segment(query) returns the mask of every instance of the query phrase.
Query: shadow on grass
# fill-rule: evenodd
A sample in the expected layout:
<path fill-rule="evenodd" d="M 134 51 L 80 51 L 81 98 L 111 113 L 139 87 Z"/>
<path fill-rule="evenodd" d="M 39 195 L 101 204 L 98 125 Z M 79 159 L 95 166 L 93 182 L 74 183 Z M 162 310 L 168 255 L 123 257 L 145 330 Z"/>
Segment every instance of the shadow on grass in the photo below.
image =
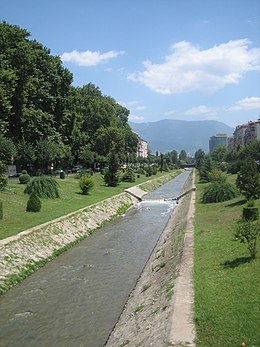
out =
<path fill-rule="evenodd" d="M 221 264 L 222 265 L 224 269 L 232 269 L 237 267 L 241 265 L 246 263 L 250 263 L 252 260 L 252 258 L 250 257 L 239 257 L 241 258 L 237 258 L 231 261 L 227 261 Z"/>
<path fill-rule="evenodd" d="M 226 207 L 232 207 L 244 205 L 247 201 L 246 199 L 244 199 L 237 201 L 237 202 L 226 205 Z"/>

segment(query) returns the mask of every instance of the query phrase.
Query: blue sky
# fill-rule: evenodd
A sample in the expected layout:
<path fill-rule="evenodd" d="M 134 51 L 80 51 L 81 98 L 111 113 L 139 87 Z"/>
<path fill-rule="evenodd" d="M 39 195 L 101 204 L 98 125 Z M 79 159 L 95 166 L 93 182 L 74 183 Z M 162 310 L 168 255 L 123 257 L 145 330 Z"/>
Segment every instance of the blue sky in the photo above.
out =
<path fill-rule="evenodd" d="M 70 0 L 0 0 L 0 20 L 23 27 L 31 33 L 31 37 L 51 49 L 51 54 L 61 56 L 64 65 L 73 73 L 75 86 L 81 86 L 90 82 L 99 87 L 104 95 L 111 96 L 130 110 L 129 120 L 136 122 L 145 122 L 166 119 L 199 120 L 217 120 L 233 126 L 260 118 L 260 0 L 254 0 Z"/>

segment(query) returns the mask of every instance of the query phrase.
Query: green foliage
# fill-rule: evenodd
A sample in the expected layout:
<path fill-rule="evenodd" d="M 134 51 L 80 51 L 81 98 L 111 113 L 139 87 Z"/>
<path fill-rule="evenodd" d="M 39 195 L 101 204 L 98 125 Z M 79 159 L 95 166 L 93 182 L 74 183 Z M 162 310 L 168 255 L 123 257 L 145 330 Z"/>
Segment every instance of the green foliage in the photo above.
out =
<path fill-rule="evenodd" d="M 238 174 L 236 184 L 240 191 L 246 198 L 248 200 L 251 198 L 256 199 L 260 198 L 260 174 L 257 170 L 257 166 L 255 160 L 250 158 L 249 158 L 245 160 L 241 166 L 240 171 Z"/>
<path fill-rule="evenodd" d="M 0 161 L 2 161 L 8 164 L 11 162 L 12 156 L 13 158 L 16 154 L 16 148 L 12 140 L 3 136 L 4 135 L 0 134 Z M 1 118 L 1 114 L 0 116 Z"/>
<path fill-rule="evenodd" d="M 235 235 L 235 239 L 240 241 L 242 243 L 246 243 L 252 259 L 256 259 L 257 241 L 260 235 L 260 221 L 258 220 L 247 220 L 243 219 L 238 221 L 236 228 Z"/>
<path fill-rule="evenodd" d="M 26 184 L 30 181 L 31 177 L 30 176 L 27 172 L 26 170 L 23 170 L 21 175 L 19 177 L 19 182 L 22 184 Z"/>
<path fill-rule="evenodd" d="M 135 175 L 134 171 L 131 167 L 127 167 L 126 171 L 122 178 L 122 181 L 127 182 L 135 182 Z"/>
<path fill-rule="evenodd" d="M 3 190 L 7 187 L 8 183 L 8 176 L 3 174 L 1 175 L 0 176 L 0 191 Z"/>
<path fill-rule="evenodd" d="M 205 203 L 215 203 L 229 200 L 235 198 L 238 194 L 237 190 L 236 189 L 233 185 L 228 182 L 222 181 L 216 181 L 218 182 L 213 182 L 208 185 L 204 190 L 202 197 L 202 202 Z"/>
<path fill-rule="evenodd" d="M 212 182 L 225 182 L 226 180 L 226 175 L 220 170 L 216 168 L 213 168 L 211 172 L 209 172 L 208 177 L 209 181 Z"/>
<path fill-rule="evenodd" d="M 30 196 L 27 202 L 26 212 L 39 212 L 41 209 L 41 201 L 37 194 L 34 191 Z"/>
<path fill-rule="evenodd" d="M 45 176 L 40 176 L 32 178 L 28 183 L 24 191 L 24 193 L 29 194 L 35 193 L 41 198 L 51 198 L 49 199 L 59 198 L 59 194 L 58 185 L 57 181 L 51 177 Z"/>
<path fill-rule="evenodd" d="M 60 174 L 60 179 L 65 179 L 66 176 L 64 171 L 61 171 Z"/>
<path fill-rule="evenodd" d="M 3 219 L 3 201 L 0 201 L 0 220 Z"/>
<path fill-rule="evenodd" d="M 208 154 L 202 161 L 199 169 L 200 181 L 200 182 L 204 183 L 209 182 L 209 174 L 212 170 L 213 168 L 212 160 L 210 156 Z"/>
<path fill-rule="evenodd" d="M 120 167 L 119 157 L 118 156 L 115 150 L 112 150 L 110 154 L 109 155 L 109 167 L 107 171 L 106 171 L 104 175 L 104 179 L 105 183 L 109 186 L 113 186 L 114 187 L 118 185 L 119 183 L 119 176 L 118 171 Z"/>
<path fill-rule="evenodd" d="M 86 175 L 85 175 L 81 177 L 79 181 L 80 188 L 82 192 L 83 195 L 87 195 L 89 192 L 94 186 L 94 182 L 92 178 Z"/>
<path fill-rule="evenodd" d="M 243 208 L 243 219 L 246 220 L 257 220 L 259 217 L 259 211 L 257 207 L 250 207 L 248 206 Z"/>

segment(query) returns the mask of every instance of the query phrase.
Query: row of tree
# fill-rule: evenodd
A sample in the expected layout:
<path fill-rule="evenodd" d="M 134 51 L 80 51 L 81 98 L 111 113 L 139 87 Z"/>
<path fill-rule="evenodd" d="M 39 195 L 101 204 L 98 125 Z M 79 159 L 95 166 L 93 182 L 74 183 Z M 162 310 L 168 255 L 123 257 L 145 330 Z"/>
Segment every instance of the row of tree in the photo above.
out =
<path fill-rule="evenodd" d="M 260 141 L 255 140 L 244 146 L 238 146 L 230 151 L 224 146 L 219 146 L 211 153 L 206 155 L 200 148 L 195 154 L 195 162 L 200 174 L 200 181 L 202 182 L 223 181 L 224 177 L 221 173 L 225 172 L 233 174 L 237 174 L 236 186 L 248 201 L 251 198 L 256 199 L 260 198 Z"/>
<path fill-rule="evenodd" d="M 127 156 L 135 155 L 138 141 L 137 136 L 132 132 L 128 122 L 129 110 L 117 103 L 113 98 L 103 95 L 98 87 L 90 83 L 80 88 L 72 86 L 73 77 L 71 72 L 63 66 L 59 57 L 50 55 L 50 50 L 35 40 L 30 40 L 28 31 L 2 21 L 0 28 L 0 159 L 8 164 L 12 161 L 23 169 L 27 169 L 30 164 L 46 171 L 48 164 L 53 163 L 57 166 L 69 167 L 80 160 L 84 163 L 92 163 L 104 160 L 104 157 L 114 149 L 125 161 Z"/>

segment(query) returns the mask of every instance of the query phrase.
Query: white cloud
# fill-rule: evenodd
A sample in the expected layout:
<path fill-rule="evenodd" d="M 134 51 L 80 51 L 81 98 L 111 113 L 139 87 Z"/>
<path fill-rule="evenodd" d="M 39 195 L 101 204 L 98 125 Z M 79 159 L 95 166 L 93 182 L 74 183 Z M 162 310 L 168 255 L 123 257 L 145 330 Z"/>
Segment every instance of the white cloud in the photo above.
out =
<path fill-rule="evenodd" d="M 130 114 L 129 119 L 131 121 L 143 121 L 144 119 L 144 117 L 142 116 L 134 115 Z"/>
<path fill-rule="evenodd" d="M 164 114 L 166 117 L 170 117 L 176 113 L 176 111 L 172 110 L 170 111 L 164 113 Z"/>
<path fill-rule="evenodd" d="M 249 49 L 250 40 L 242 39 L 220 44 L 208 49 L 202 50 L 188 42 L 184 41 L 178 42 L 171 46 L 172 53 L 164 58 L 164 62 L 160 64 L 153 63 L 147 60 L 143 64 L 146 69 L 142 72 L 135 73 L 128 76 L 129 80 L 142 84 L 154 91 L 158 93 L 167 95 L 194 91 L 213 92 L 222 88 L 226 85 L 238 83 L 243 77 L 246 72 L 260 69 L 260 48 Z"/>
<path fill-rule="evenodd" d="M 146 106 L 140 105 L 141 101 L 137 101 L 135 100 L 133 101 L 123 102 L 119 102 L 121 105 L 129 109 L 131 110 L 129 111 L 141 111 L 146 109 Z"/>
<path fill-rule="evenodd" d="M 120 55 L 122 55 L 126 52 L 122 51 L 116 51 L 112 50 L 104 53 L 100 53 L 99 51 L 90 51 L 88 50 L 84 52 L 79 52 L 76 50 L 71 51 L 73 52 L 64 52 L 61 56 L 62 61 L 75 63 L 79 66 L 94 66 L 102 62 L 118 57 Z"/>
<path fill-rule="evenodd" d="M 260 111 L 260 97 L 247 97 L 245 98 L 240 100 L 234 105 L 228 108 L 229 111 L 233 111 L 246 110 L 259 109 Z"/>
<path fill-rule="evenodd" d="M 186 115 L 195 116 L 205 115 L 210 116 L 215 116 L 217 110 L 215 108 L 211 108 L 203 105 L 199 105 L 201 106 L 194 107 L 190 109 L 185 112 Z"/>

